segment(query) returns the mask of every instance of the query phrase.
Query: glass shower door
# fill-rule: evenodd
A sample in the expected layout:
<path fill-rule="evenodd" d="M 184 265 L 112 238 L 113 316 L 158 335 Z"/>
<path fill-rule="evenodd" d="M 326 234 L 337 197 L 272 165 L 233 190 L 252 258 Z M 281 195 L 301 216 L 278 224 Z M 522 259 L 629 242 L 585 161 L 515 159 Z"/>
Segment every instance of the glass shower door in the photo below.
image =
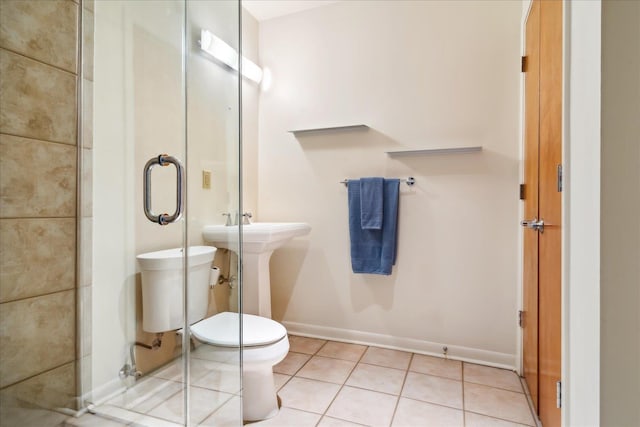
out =
<path fill-rule="evenodd" d="M 96 1 L 92 9 L 83 7 L 83 41 L 82 106 L 81 201 L 84 210 L 79 232 L 81 244 L 79 264 L 85 290 L 79 292 L 79 394 L 83 404 L 94 414 L 141 425 L 155 426 L 167 421 L 181 425 L 242 425 L 240 352 L 225 363 L 209 358 L 208 345 L 191 338 L 186 312 L 191 312 L 193 302 L 207 300 L 205 317 L 238 307 L 237 281 L 231 280 L 230 253 L 218 249 L 213 263 L 227 280 L 223 285 L 197 289 L 191 271 L 196 263 L 187 256 L 192 247 L 210 245 L 201 237 L 204 225 L 223 223 L 222 213 L 240 213 L 239 110 L 238 73 L 202 53 L 199 46 L 201 30 L 209 30 L 236 50 L 239 42 L 239 1 L 127 0 L 121 1 Z M 178 266 L 163 277 L 175 276 L 174 285 L 179 287 L 171 304 L 153 304 L 143 297 L 139 255 L 171 250 Z M 168 325 L 164 331 L 149 327 L 144 316 L 152 310 L 161 314 L 178 309 L 181 317 L 180 325 Z"/>

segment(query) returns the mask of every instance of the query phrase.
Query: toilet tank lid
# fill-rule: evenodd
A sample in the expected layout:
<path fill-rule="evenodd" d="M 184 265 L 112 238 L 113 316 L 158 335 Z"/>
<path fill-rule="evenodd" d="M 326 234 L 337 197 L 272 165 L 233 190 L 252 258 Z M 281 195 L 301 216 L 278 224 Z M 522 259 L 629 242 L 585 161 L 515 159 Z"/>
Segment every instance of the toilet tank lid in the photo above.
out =
<path fill-rule="evenodd" d="M 183 248 L 175 248 L 164 250 L 140 254 L 136 257 L 142 270 L 165 270 L 169 269 L 182 268 L 183 252 Z M 192 267 L 213 262 L 217 248 L 212 246 L 190 246 L 188 249 L 189 266 Z"/>
<path fill-rule="evenodd" d="M 191 331 L 198 340 L 214 345 L 226 347 L 239 347 L 239 317 L 238 313 L 228 312 L 223 312 L 202 320 L 191 326 Z M 283 325 L 271 319 L 248 314 L 242 314 L 243 332 L 243 342 L 244 346 L 256 346 L 272 344 L 282 339 L 287 333 Z"/>

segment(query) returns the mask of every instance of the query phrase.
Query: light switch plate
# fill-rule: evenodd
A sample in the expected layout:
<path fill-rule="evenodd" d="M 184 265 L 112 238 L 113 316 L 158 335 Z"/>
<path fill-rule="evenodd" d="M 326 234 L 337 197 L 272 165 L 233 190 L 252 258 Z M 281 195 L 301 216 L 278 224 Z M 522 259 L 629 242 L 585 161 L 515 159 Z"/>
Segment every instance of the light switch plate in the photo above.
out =
<path fill-rule="evenodd" d="M 206 170 L 202 170 L 202 188 L 205 189 L 210 189 L 211 187 L 211 171 Z"/>

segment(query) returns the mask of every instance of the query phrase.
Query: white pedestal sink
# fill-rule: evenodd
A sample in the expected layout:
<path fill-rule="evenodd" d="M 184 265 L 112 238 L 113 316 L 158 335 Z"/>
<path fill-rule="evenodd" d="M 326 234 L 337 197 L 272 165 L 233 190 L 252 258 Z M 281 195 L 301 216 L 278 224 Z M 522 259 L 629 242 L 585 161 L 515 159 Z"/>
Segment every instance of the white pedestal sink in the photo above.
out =
<path fill-rule="evenodd" d="M 243 260 L 243 312 L 271 318 L 270 274 L 269 265 L 270 258 L 274 250 L 280 247 L 293 238 L 306 235 L 311 231 L 311 225 L 304 223 L 281 223 L 254 223 L 242 226 Z M 204 227 L 203 234 L 204 240 L 219 248 L 225 248 L 238 253 L 238 226 L 211 225 Z"/>

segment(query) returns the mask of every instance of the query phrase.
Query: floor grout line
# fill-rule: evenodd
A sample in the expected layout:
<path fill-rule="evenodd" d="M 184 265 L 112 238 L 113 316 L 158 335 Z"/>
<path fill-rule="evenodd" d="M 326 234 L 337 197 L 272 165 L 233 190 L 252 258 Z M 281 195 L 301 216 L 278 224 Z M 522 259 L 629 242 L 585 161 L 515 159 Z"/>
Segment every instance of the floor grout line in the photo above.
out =
<path fill-rule="evenodd" d="M 360 356 L 358 360 L 350 371 L 344 381 L 340 386 L 340 387 L 329 404 L 326 408 L 316 426 L 317 427 L 318 425 L 327 414 L 328 411 L 340 393 L 344 388 L 347 382 L 351 375 L 366 353 L 371 346 L 367 346 Z M 344 420 L 350 422 L 350 420 Z"/>
<path fill-rule="evenodd" d="M 285 382 L 276 389 L 276 394 L 286 385 L 288 384 L 290 380 L 294 377 L 293 375 L 283 374 L 274 372 L 274 374 L 282 375 L 290 377 L 285 381 Z"/>
<path fill-rule="evenodd" d="M 542 427 L 542 424 L 534 407 L 534 403 L 527 385 L 525 377 L 519 377 L 521 386 L 529 407 L 529 409 L 533 419 L 534 425 L 538 427 Z"/>
<path fill-rule="evenodd" d="M 390 422 L 390 426 L 392 425 L 398 409 L 400 399 L 406 383 L 410 369 L 412 363 L 415 355 L 415 353 L 411 353 L 409 363 L 405 372 L 405 373 L 402 384 L 400 388 L 400 391 L 397 397 L 396 404 L 394 408 Z"/>
<path fill-rule="evenodd" d="M 490 415 L 474 411 L 468 410 L 464 411 L 467 412 L 478 415 L 490 418 L 507 422 L 520 426 L 530 427 L 534 427 L 533 425 L 529 425 L 520 423 L 520 422 L 504 418 L 502 418 L 492 415 Z"/>
<path fill-rule="evenodd" d="M 500 387 L 495 386 L 471 381 L 463 381 L 469 384 L 477 385 L 494 389 L 513 393 L 518 394 L 522 394 L 524 395 L 525 393 L 506 388 Z"/>
<path fill-rule="evenodd" d="M 437 403 L 429 401 L 423 400 L 418 399 L 402 395 L 400 395 L 401 398 L 421 403 L 425 403 L 431 405 L 454 410 L 463 412 L 464 410 L 458 407 L 448 406 L 441 403 Z"/>
<path fill-rule="evenodd" d="M 436 375 L 431 373 L 426 373 L 409 370 L 410 373 L 430 377 L 452 381 L 459 382 L 463 382 L 462 379 L 457 379 L 440 375 Z M 479 384 L 482 385 L 484 384 Z"/>
<path fill-rule="evenodd" d="M 231 400 L 236 396 L 232 394 L 221 404 L 218 406 L 212 411 L 202 418 L 197 424 L 199 426 L 206 420 L 211 416 L 221 409 L 224 406 L 231 401 Z"/>

